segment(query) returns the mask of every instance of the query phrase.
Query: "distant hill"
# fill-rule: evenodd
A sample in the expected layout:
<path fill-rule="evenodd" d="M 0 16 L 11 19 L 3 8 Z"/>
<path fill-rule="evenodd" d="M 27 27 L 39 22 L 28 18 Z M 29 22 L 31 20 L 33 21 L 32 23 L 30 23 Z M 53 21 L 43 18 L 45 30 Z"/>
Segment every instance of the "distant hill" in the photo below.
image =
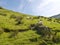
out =
<path fill-rule="evenodd" d="M 57 15 L 51 17 L 55 18 L 60 18 L 60 14 Z"/>

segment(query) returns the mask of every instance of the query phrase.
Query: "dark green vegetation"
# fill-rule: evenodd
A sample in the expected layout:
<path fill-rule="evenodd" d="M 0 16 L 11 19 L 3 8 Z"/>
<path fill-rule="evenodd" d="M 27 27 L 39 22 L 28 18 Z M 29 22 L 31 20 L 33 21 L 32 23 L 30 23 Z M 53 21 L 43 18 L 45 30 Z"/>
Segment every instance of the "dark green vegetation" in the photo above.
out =
<path fill-rule="evenodd" d="M 41 16 L 32 16 L 25 14 L 20 13 L 11 11 L 6 9 L 4 9 L 0 7 L 0 45 L 60 45 L 60 20 L 58 19 L 53 18 L 49 18 Z M 43 23 L 44 24 L 39 24 L 40 19 Z"/>

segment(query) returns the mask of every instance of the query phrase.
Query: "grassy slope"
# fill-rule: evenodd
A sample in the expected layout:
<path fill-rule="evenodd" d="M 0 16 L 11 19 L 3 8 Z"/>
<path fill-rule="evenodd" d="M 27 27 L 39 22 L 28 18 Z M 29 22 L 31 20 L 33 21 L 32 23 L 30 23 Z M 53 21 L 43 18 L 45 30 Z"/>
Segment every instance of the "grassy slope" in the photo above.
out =
<path fill-rule="evenodd" d="M 11 11 L 4 9 L 0 9 L 0 28 L 6 28 L 10 30 L 14 30 L 25 29 L 29 29 L 27 28 L 31 25 L 29 24 L 34 24 L 38 22 L 40 20 L 42 20 L 44 25 L 49 27 L 53 29 L 53 30 L 60 30 L 60 24 L 56 22 L 52 22 L 56 19 L 52 19 L 52 21 L 47 21 L 48 19 L 49 18 L 45 19 L 44 17 L 39 19 L 28 19 L 25 17 L 32 17 L 32 18 L 36 16 L 31 16 L 24 14 L 23 14 L 16 12 Z M 44 42 L 42 38 L 38 38 L 41 36 L 37 34 L 36 31 L 30 30 L 28 30 L 24 32 L 19 32 L 16 37 L 10 38 L 9 40 L 8 36 L 12 33 L 8 33 L 4 32 L 4 33 L 0 35 L 0 45 L 38 45 L 43 42 Z M 23 23 L 19 25 L 14 25 L 18 22 L 14 21 L 17 19 L 9 18 L 12 16 L 10 15 L 15 15 L 16 16 L 24 18 L 22 20 Z M 29 41 L 29 39 L 33 39 L 36 38 L 39 40 L 36 42 L 35 41 L 33 42 Z M 1 15 L 3 14 L 6 14 L 6 16 Z M 57 34 L 60 36 L 60 33 Z M 54 28 L 55 26 L 55 29 Z M 59 44 L 59 43 L 58 42 L 58 44 Z"/>

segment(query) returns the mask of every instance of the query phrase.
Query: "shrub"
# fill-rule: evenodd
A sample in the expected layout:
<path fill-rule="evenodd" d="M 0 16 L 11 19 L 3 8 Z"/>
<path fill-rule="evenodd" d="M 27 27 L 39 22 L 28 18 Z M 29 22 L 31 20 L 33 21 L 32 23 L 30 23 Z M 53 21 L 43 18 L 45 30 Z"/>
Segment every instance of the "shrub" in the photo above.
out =
<path fill-rule="evenodd" d="M 18 32 L 19 31 L 15 30 L 9 33 L 11 33 L 9 36 L 9 38 L 11 38 L 15 37 L 18 33 Z"/>
<path fill-rule="evenodd" d="M 10 18 L 16 18 L 16 16 L 15 15 L 11 15 Z"/>
<path fill-rule="evenodd" d="M 5 16 L 7 15 L 3 13 L 0 13 L 0 15 Z"/>
<path fill-rule="evenodd" d="M 50 19 L 49 17 L 47 21 L 52 21 L 51 17 Z"/>
<path fill-rule="evenodd" d="M 46 43 L 44 40 L 38 45 L 47 45 L 47 41 Z"/>
<path fill-rule="evenodd" d="M 34 39 L 28 39 L 32 42 L 37 42 L 38 41 L 37 38 L 32 38 Z"/>
<path fill-rule="evenodd" d="M 3 7 L 0 7 L 0 9 L 3 9 Z"/>
<path fill-rule="evenodd" d="M 6 28 L 2 28 L 4 29 L 4 32 L 10 32 L 10 29 Z"/>
<path fill-rule="evenodd" d="M 54 43 L 59 43 L 60 41 L 60 37 L 54 36 L 52 40 Z"/>

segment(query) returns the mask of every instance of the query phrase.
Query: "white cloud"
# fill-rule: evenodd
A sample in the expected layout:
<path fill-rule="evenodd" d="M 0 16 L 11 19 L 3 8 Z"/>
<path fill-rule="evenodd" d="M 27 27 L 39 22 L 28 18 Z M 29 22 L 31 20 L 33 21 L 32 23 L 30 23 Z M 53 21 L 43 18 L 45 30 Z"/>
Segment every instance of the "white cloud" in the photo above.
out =
<path fill-rule="evenodd" d="M 21 2 L 21 4 L 18 6 L 18 9 L 16 10 L 24 12 L 24 10 L 30 11 L 30 9 L 33 14 L 35 14 L 35 15 L 51 16 L 60 13 L 60 0 L 42 0 L 42 1 L 41 0 L 37 0 L 37 1 L 36 0 L 25 0 L 29 2 L 25 4 L 25 3 L 23 3 L 23 1 Z M 29 8 L 29 10 L 23 8 Z M 27 7 L 26 4 L 30 5 Z M 40 1 L 40 2 L 39 2 Z M 30 8 L 29 7 L 30 7 Z"/>
<path fill-rule="evenodd" d="M 31 2 L 33 0 L 27 0 Z"/>
<path fill-rule="evenodd" d="M 40 14 L 45 16 L 45 15 L 49 16 L 60 13 L 60 0 L 42 0 L 44 1 L 32 9 L 34 13 L 38 14 L 39 15 Z"/>
<path fill-rule="evenodd" d="M 18 7 L 21 11 L 23 9 L 24 5 L 22 4 Z"/>
<path fill-rule="evenodd" d="M 60 3 L 60 0 L 44 0 L 46 1 L 42 0 L 44 1 L 40 4 L 41 5 L 37 7 L 40 8 L 42 8 L 47 5 L 51 4 L 51 3 L 55 5 L 56 4 Z"/>
<path fill-rule="evenodd" d="M 26 0 L 31 3 L 32 2 L 34 2 L 34 0 Z"/>

